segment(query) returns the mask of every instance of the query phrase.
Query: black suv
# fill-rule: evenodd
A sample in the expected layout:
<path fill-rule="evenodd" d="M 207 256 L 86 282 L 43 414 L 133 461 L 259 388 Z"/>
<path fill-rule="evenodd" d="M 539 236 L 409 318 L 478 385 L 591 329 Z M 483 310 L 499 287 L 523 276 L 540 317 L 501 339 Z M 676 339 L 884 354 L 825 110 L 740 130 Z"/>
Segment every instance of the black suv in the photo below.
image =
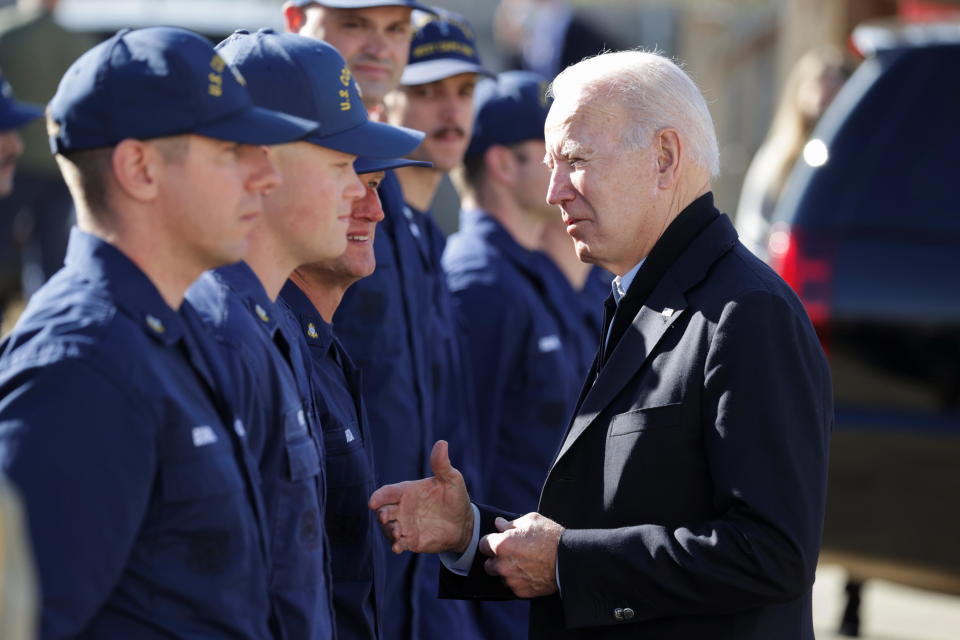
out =
<path fill-rule="evenodd" d="M 856 634 L 857 582 L 873 576 L 953 593 L 960 593 L 960 25 L 908 28 L 895 35 L 875 28 L 857 31 L 854 38 L 862 49 L 873 49 L 824 115 L 792 176 L 776 210 L 768 244 L 768 260 L 801 296 L 818 332 L 832 368 L 837 420 L 831 448 L 830 479 L 823 560 L 847 566 L 855 582 L 847 590 L 854 596 L 846 631 Z"/>

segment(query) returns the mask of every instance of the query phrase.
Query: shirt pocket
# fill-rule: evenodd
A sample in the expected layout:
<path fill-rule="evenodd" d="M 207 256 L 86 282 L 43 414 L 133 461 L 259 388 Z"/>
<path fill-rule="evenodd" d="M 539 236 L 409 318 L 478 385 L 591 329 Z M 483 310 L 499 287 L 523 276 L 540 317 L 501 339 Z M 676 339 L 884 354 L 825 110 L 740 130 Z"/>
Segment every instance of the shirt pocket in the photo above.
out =
<path fill-rule="evenodd" d="M 321 463 L 321 456 L 316 442 L 306 426 L 302 410 L 289 411 L 286 418 L 285 447 L 286 462 L 285 477 L 272 484 L 273 500 L 275 507 L 272 517 L 272 545 L 275 565 L 289 570 L 293 567 L 292 575 L 287 575 L 285 579 L 301 584 L 310 579 L 313 572 L 306 570 L 295 570 L 297 566 L 305 565 L 306 555 L 321 552 L 323 544 L 322 508 L 325 491 Z"/>
<path fill-rule="evenodd" d="M 166 566 L 166 571 L 176 572 L 185 569 L 194 575 L 217 576 L 229 571 L 238 557 L 255 551 L 250 545 L 253 523 L 251 510 L 237 462 L 229 448 L 196 453 L 190 457 L 172 459 L 160 463 L 160 491 L 164 501 L 164 527 L 158 536 L 155 554 Z"/>
<path fill-rule="evenodd" d="M 681 423 L 682 413 L 682 405 L 678 403 L 643 408 L 633 410 L 613 416 L 610 423 L 609 436 L 613 437 L 642 432 L 647 432 L 678 427 Z"/>
<path fill-rule="evenodd" d="M 369 465 L 366 452 L 359 428 L 355 421 L 347 424 L 340 423 L 333 425 L 323 433 L 325 450 L 328 487 L 333 489 L 367 483 L 369 474 Z"/>

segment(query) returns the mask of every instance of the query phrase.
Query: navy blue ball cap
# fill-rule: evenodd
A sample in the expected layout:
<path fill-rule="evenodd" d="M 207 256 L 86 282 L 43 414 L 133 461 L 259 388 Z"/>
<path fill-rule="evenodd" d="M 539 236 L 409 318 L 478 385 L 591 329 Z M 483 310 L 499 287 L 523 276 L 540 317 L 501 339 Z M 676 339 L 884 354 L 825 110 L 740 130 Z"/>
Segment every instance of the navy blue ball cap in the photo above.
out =
<path fill-rule="evenodd" d="M 323 41 L 289 33 L 277 33 L 271 29 L 261 29 L 255 33 L 239 30 L 217 45 L 217 51 L 243 74 L 256 105 L 318 122 L 320 126 L 303 140 L 319 145 L 363 157 L 381 158 L 399 158 L 413 151 L 424 138 L 421 132 L 369 120 L 358 86 L 345 60 L 335 48 Z"/>
<path fill-rule="evenodd" d="M 482 66 L 476 44 L 475 31 L 468 21 L 461 15 L 441 9 L 436 9 L 434 13 L 416 12 L 413 17 L 415 30 L 412 40 L 408 63 L 401 78 L 401 84 L 407 86 L 425 84 L 463 73 L 475 73 L 487 76 L 492 75 Z"/>
<path fill-rule="evenodd" d="M 432 162 L 414 160 L 406 158 L 383 158 L 383 159 L 364 157 L 360 157 L 354 162 L 354 167 L 357 174 L 372 173 L 410 166 L 429 168 L 434 166 Z"/>
<path fill-rule="evenodd" d="M 408 7 L 422 11 L 433 12 L 434 8 L 409 0 L 292 0 L 293 5 L 302 7 L 312 4 L 334 8 L 349 9 L 359 9 L 386 6 L 393 6 Z"/>
<path fill-rule="evenodd" d="M 43 111 L 42 107 L 16 100 L 11 87 L 4 77 L 0 73 L 0 131 L 5 131 L 22 127 L 41 115 Z"/>
<path fill-rule="evenodd" d="M 48 108 L 52 120 L 51 149 L 56 153 L 111 146 L 127 138 L 146 139 L 190 133 L 246 144 L 275 144 L 300 139 L 318 127 L 316 122 L 255 107 L 240 73 L 226 63 L 206 39 L 185 29 L 170 27 L 150 27 L 136 30 L 123 30 L 86 52 L 66 71 Z"/>
<path fill-rule="evenodd" d="M 494 145 L 509 145 L 529 140 L 544 140 L 544 123 L 553 100 L 546 94 L 550 83 L 541 75 L 526 71 L 506 71 L 493 78 L 480 80 L 475 90 L 474 97 L 475 120 L 472 137 L 466 155 L 481 154 Z"/>

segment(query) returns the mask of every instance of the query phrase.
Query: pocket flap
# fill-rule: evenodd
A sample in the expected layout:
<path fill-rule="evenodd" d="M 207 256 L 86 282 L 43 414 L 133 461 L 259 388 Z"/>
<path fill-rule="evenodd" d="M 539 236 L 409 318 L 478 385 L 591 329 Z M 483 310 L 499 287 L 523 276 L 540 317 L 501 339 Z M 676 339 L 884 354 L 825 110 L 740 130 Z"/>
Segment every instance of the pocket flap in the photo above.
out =
<path fill-rule="evenodd" d="M 680 423 L 682 411 L 682 404 L 677 403 L 637 409 L 616 415 L 612 417 L 608 436 L 614 436 L 637 432 L 676 426 Z"/>
<path fill-rule="evenodd" d="M 305 439 L 300 441 L 292 443 L 288 443 L 286 447 L 289 465 L 290 479 L 296 481 L 315 476 L 320 472 L 320 464 L 319 455 L 315 443 L 310 439 Z"/>

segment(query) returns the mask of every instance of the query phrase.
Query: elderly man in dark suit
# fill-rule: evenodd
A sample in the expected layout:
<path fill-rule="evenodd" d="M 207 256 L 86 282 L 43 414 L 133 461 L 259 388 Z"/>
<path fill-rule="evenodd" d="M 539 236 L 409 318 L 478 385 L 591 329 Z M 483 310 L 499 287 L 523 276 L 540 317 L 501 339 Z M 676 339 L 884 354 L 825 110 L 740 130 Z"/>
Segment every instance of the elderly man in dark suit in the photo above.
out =
<path fill-rule="evenodd" d="M 570 66 L 554 83 L 555 102 L 546 121 L 546 161 L 552 172 L 548 201 L 559 205 L 579 257 L 618 274 L 606 310 L 602 344 L 543 487 L 538 512 L 518 516 L 471 504 L 460 474 L 450 466 L 445 442 L 433 448 L 433 478 L 383 487 L 370 498 L 396 551 L 445 552 L 440 595 L 465 598 L 531 598 L 530 638 L 666 638 L 812 639 L 811 591 L 820 541 L 826 486 L 826 461 L 833 416 L 828 367 L 804 308 L 788 286 L 740 244 L 729 220 L 714 207 L 709 181 L 718 171 L 717 141 L 705 101 L 691 80 L 673 62 L 652 53 L 620 51 Z"/>

